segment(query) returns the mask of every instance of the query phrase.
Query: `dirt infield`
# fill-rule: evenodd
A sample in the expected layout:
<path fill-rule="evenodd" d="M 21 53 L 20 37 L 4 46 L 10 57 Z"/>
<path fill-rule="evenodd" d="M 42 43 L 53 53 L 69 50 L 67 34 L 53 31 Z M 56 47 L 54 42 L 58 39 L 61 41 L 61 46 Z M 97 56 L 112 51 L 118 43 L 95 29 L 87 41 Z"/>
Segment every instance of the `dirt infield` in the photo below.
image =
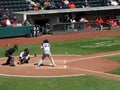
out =
<path fill-rule="evenodd" d="M 38 67 L 35 65 L 34 64 L 38 62 L 38 61 L 41 56 L 33 57 L 32 58 L 29 64 L 19 65 L 17 65 L 17 61 L 18 57 L 16 57 L 16 65 L 15 67 L 5 66 L 0 65 L 1 70 L 0 71 L 0 75 L 12 76 L 27 77 L 58 77 L 67 76 L 86 75 L 92 75 L 104 77 L 120 80 L 120 76 L 106 73 L 105 72 L 116 68 L 120 65 L 119 64 L 111 60 L 108 60 L 101 57 L 113 55 L 120 54 L 120 51 L 116 51 L 114 52 L 109 52 L 101 53 L 90 55 L 80 56 L 82 55 L 67 55 L 69 54 L 61 55 L 53 55 L 53 59 L 54 58 L 57 65 L 56 67 L 52 67 L 50 64 L 49 60 L 45 60 L 44 65 L 45 66 Z M 21 45 L 37 43 L 41 43 L 43 39 L 49 38 L 48 39 L 52 42 L 57 41 L 70 40 L 74 40 L 86 38 L 90 38 L 108 36 L 116 36 L 120 35 L 120 30 L 113 30 L 109 31 L 105 30 L 104 31 L 88 32 L 79 32 L 66 34 L 52 35 L 45 35 L 40 37 L 32 38 L 26 38 L 22 37 L 16 38 L 12 38 L 0 39 L 0 47 L 12 46 L 12 45 L 16 44 Z M 4 63 L 6 58 L 1 58 L 0 60 L 0 64 Z"/>
<path fill-rule="evenodd" d="M 99 37 L 110 36 L 116 36 L 120 35 L 120 30 L 105 30 L 103 31 L 89 32 L 81 32 L 69 33 L 65 34 L 51 35 L 46 35 L 39 37 L 25 38 L 26 37 L 16 38 L 12 38 L 0 39 L 0 47 L 11 46 L 15 44 L 21 45 L 28 44 L 41 43 L 44 39 L 48 38 L 50 42 L 60 41 L 67 40 L 75 40 L 87 38 Z"/>

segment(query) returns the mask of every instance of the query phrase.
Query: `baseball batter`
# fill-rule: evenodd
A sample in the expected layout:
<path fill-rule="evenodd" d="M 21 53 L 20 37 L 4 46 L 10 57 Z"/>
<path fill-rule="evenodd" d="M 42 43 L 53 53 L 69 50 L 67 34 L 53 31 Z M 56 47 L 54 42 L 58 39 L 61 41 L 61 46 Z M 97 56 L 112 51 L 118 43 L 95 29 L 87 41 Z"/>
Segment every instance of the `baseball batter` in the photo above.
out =
<path fill-rule="evenodd" d="M 42 57 L 38 63 L 38 66 L 41 66 L 43 64 L 43 60 L 47 57 L 50 59 L 52 66 L 54 66 L 55 68 L 56 65 L 53 59 L 51 54 L 49 41 L 46 39 L 42 42 L 44 43 L 39 47 L 42 49 L 43 49 L 43 53 Z"/>

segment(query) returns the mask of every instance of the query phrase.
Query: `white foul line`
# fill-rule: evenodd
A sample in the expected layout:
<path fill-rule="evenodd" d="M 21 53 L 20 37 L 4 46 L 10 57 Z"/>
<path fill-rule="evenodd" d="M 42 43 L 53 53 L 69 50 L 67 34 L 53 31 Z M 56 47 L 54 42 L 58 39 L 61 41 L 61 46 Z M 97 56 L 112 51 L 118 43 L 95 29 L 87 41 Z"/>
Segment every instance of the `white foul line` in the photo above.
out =
<path fill-rule="evenodd" d="M 85 58 L 76 59 L 68 61 L 67 60 L 68 63 L 71 62 L 82 60 L 92 59 L 102 57 L 110 56 L 120 54 L 120 53 L 116 53 L 112 54 L 108 54 L 104 55 L 92 56 Z"/>
<path fill-rule="evenodd" d="M 67 68 L 74 69 L 75 70 L 79 70 L 88 72 L 92 73 L 101 74 L 109 76 L 112 76 L 120 78 L 120 75 L 116 75 L 107 73 L 97 71 L 85 69 L 80 68 L 76 68 L 67 66 Z"/>
<path fill-rule="evenodd" d="M 77 74 L 65 75 L 52 76 L 31 76 L 19 75 L 12 75 L 4 74 L 0 74 L 0 76 L 4 76 L 15 77 L 21 77 L 34 78 L 52 78 L 65 77 L 78 76 L 84 76 L 86 74 Z"/>

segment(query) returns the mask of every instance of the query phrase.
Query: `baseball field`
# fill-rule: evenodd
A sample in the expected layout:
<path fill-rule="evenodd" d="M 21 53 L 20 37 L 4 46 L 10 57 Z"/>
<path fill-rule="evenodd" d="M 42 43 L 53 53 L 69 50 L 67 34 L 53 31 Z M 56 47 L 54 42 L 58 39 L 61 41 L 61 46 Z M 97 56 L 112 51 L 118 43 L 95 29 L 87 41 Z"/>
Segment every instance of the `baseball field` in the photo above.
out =
<path fill-rule="evenodd" d="M 12 38 L 0 39 L 0 64 L 4 63 L 7 60 L 4 56 L 4 51 L 6 50 L 15 44 L 17 44 L 19 47 L 18 51 L 14 53 L 16 67 L 4 66 L 0 65 L 0 89 L 3 90 L 120 90 L 120 37 L 120 30 L 113 30 L 109 31 L 107 30 L 103 30 L 105 31 L 87 32 L 81 32 L 58 35 L 47 35 L 39 37 L 33 38 L 26 38 L 22 37 L 18 38 Z M 48 61 L 50 60 L 45 60 L 45 66 L 37 67 L 34 64 L 40 60 L 42 52 L 39 48 L 42 42 L 45 38 L 49 39 L 51 46 L 51 50 L 54 58 L 57 65 L 56 67 L 51 67 Z M 20 52 L 24 50 L 26 47 L 30 49 L 31 59 L 30 63 L 29 64 L 21 65 L 21 66 L 16 64 L 18 56 L 19 56 Z M 36 58 L 33 54 L 37 54 Z"/>

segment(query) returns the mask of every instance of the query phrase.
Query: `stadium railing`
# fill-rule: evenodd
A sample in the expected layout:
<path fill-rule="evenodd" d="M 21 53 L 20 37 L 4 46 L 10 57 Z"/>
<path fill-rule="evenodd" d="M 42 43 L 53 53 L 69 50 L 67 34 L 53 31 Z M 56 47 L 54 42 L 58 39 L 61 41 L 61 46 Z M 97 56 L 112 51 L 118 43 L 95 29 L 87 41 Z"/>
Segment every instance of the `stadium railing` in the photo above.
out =
<path fill-rule="evenodd" d="M 92 21 L 83 23 L 82 22 L 80 23 L 81 22 L 71 23 L 57 23 L 52 25 L 52 32 L 55 33 L 61 33 L 64 32 L 62 33 L 67 32 L 77 32 L 75 31 L 83 32 L 88 31 L 86 32 L 91 31 L 96 31 L 98 26 L 97 25 L 95 21 Z M 117 22 L 117 25 L 112 27 L 111 29 L 108 23 L 107 25 L 106 22 L 102 24 L 103 26 L 103 30 L 108 30 L 120 28 L 120 24 L 118 24 L 118 20 L 115 19 L 113 20 Z"/>

